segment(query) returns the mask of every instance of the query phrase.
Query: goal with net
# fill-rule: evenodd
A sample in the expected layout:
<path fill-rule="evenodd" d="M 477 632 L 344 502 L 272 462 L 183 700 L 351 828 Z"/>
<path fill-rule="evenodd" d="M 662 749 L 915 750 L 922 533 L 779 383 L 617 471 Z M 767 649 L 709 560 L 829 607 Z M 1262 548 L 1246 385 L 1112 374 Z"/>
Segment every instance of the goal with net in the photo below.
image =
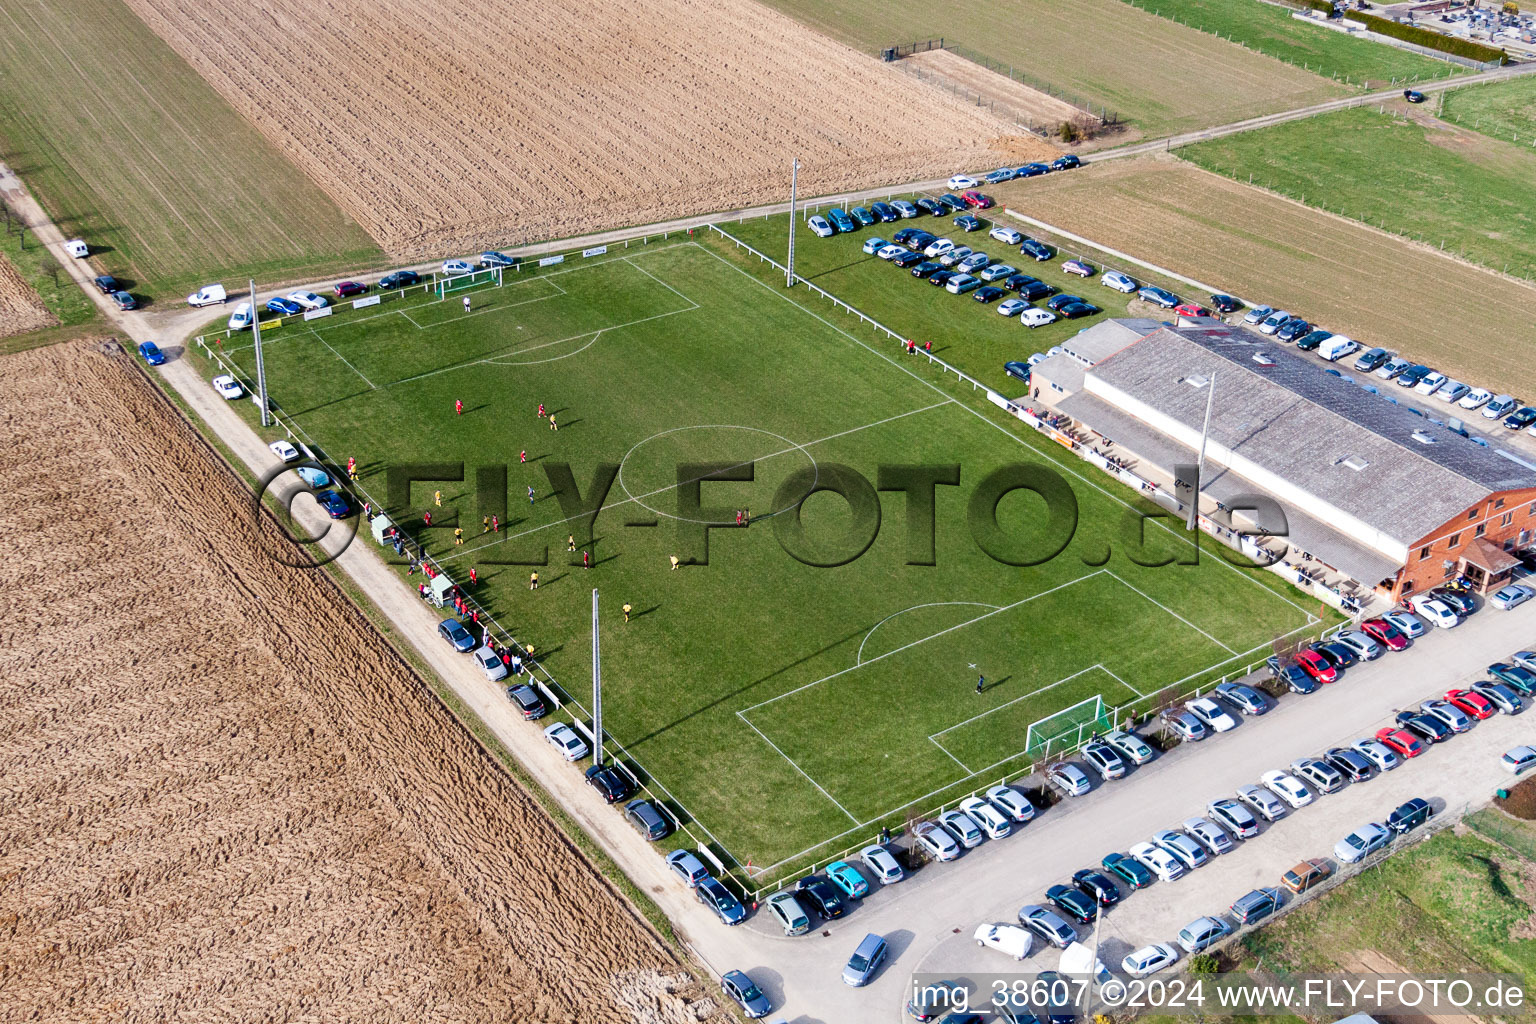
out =
<path fill-rule="evenodd" d="M 1032 722 L 1027 728 L 1025 752 L 1032 756 L 1048 756 L 1053 753 L 1067 752 L 1077 749 L 1095 733 L 1106 731 L 1113 727 L 1113 717 L 1105 707 L 1102 696 L 1095 695 L 1060 711 Z"/>
<path fill-rule="evenodd" d="M 451 294 L 488 286 L 498 287 L 502 285 L 502 267 L 492 267 L 461 274 L 437 277 L 434 282 L 434 288 L 440 300 L 445 298 Z"/>

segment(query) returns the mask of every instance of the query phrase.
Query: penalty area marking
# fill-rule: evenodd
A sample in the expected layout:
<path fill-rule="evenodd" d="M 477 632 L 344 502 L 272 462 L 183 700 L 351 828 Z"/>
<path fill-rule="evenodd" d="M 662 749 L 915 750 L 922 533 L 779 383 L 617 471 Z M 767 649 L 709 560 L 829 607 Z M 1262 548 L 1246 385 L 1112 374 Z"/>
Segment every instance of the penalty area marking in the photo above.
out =
<path fill-rule="evenodd" d="M 993 611 L 1001 610 L 1001 606 L 982 602 L 964 601 L 948 601 L 944 602 L 933 602 L 911 606 L 892 613 L 878 622 L 868 630 L 860 644 L 856 657 L 856 667 L 863 664 L 862 655 L 865 646 L 876 630 L 890 620 L 908 612 L 933 607 L 956 606 L 970 606 L 987 608 Z"/>

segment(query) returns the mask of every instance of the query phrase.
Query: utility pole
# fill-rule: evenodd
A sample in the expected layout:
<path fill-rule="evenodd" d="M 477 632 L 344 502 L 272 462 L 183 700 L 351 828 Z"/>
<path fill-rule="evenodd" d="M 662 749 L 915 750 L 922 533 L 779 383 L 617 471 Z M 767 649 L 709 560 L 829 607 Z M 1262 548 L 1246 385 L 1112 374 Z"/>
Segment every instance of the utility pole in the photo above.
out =
<path fill-rule="evenodd" d="M 592 592 L 592 632 L 593 732 L 594 748 L 592 754 L 594 767 L 603 764 L 602 734 L 601 673 L 599 639 L 598 592 L 595 587 Z"/>
<path fill-rule="evenodd" d="M 795 253 L 795 236 L 797 224 L 796 214 L 798 158 L 792 161 L 792 171 L 787 262 L 786 277 L 786 288 L 793 288 L 795 281 L 794 263 Z"/>
<path fill-rule="evenodd" d="M 256 366 L 257 391 L 260 408 L 261 422 L 264 427 L 271 425 L 259 323 L 259 309 L 257 305 L 253 279 L 248 279 Z"/>
<path fill-rule="evenodd" d="M 1192 483 L 1192 489 L 1189 514 L 1187 522 L 1187 530 L 1193 531 L 1197 528 L 1198 503 L 1212 413 L 1216 380 L 1216 371 L 1212 370 L 1208 383 L 1208 398 L 1196 468 L 1196 479 Z"/>

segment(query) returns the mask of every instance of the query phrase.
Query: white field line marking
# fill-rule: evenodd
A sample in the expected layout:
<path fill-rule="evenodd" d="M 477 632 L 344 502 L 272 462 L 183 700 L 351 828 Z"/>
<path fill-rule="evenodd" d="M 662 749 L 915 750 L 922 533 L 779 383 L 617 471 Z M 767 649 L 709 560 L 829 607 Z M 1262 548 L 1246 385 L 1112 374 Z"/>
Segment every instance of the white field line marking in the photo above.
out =
<path fill-rule="evenodd" d="M 929 741 L 958 765 L 963 771 L 967 773 L 967 777 L 975 773 L 967 765 L 934 738 L 934 736 L 928 736 Z"/>
<path fill-rule="evenodd" d="M 631 266 L 686 301 L 691 303 L 698 309 L 698 303 L 685 295 L 669 283 L 646 270 L 627 256 L 622 259 Z"/>
<path fill-rule="evenodd" d="M 944 390 L 825 318 L 791 298 L 784 292 L 775 289 L 713 251 L 696 242 L 692 243 L 728 267 L 794 306 L 925 386 L 941 394 L 947 394 Z M 1043 457 L 1051 464 L 1059 467 L 1123 507 L 1137 511 L 1134 506 L 1065 462 Z M 1309 611 L 1282 594 L 1266 586 L 1257 579 L 1250 579 L 1245 573 L 1221 559 L 1222 564 L 1247 582 L 1290 606 L 1316 622 Z M 965 403 L 956 401 L 959 407 L 1002 433 L 1017 443 L 1035 451 L 1024 439 Z M 1193 546 L 1194 542 L 1169 526 L 1159 518 L 1154 518 L 1151 523 L 1184 543 Z"/>
<path fill-rule="evenodd" d="M 878 655 L 866 662 L 858 663 L 743 709 L 737 714 L 744 714 L 834 679 L 863 667 L 870 665 L 932 640 L 1041 598 L 1106 572 L 1108 570 L 1099 569 L 1007 605 L 995 607 L 995 609 Z"/>
<path fill-rule="evenodd" d="M 590 340 L 580 347 L 569 352 L 539 360 L 512 360 L 505 356 L 488 357 L 481 361 L 487 365 L 508 366 L 522 366 L 535 365 L 569 358 L 584 352 L 598 341 L 607 328 L 593 332 Z M 563 342 L 554 341 L 522 349 L 507 355 L 520 355 L 524 353 L 537 351 Z"/>
<path fill-rule="evenodd" d="M 348 360 L 344 356 L 321 337 L 322 336 L 311 328 L 310 333 L 314 334 L 315 338 L 330 351 L 341 361 L 346 365 L 372 389 L 378 388 Z"/>
<path fill-rule="evenodd" d="M 408 310 L 402 309 L 391 312 L 396 312 L 419 330 L 424 329 L 420 323 L 410 316 Z M 372 319 L 376 317 L 368 317 L 363 319 Z M 379 314 L 375 316 L 382 316 L 387 314 Z"/>
<path fill-rule="evenodd" d="M 1199 628 L 1180 615 L 1136 587 L 1127 582 L 1112 571 L 1106 570 L 1108 574 L 1119 582 L 1182 623 L 1204 636 L 1234 656 L 1239 653 L 1204 630 Z"/>
<path fill-rule="evenodd" d="M 949 606 L 974 606 L 997 610 L 1001 607 L 990 603 L 967 601 L 949 601 L 945 602 L 933 602 L 911 606 L 892 613 L 878 622 L 868 630 L 859 647 L 856 657 L 856 665 L 862 664 L 862 653 L 865 646 L 876 630 L 892 619 L 908 612 L 930 607 Z"/>
<path fill-rule="evenodd" d="M 769 453 L 751 461 L 760 462 L 901 419 L 954 403 L 953 399 L 898 414 L 795 446 Z M 579 516 L 562 518 L 515 533 L 508 532 L 504 538 L 486 543 L 502 543 L 521 538 L 554 527 L 558 527 L 584 517 Z M 598 509 L 598 513 L 630 503 L 641 503 L 644 499 L 676 489 L 684 484 L 672 484 L 638 495 L 634 495 L 606 503 Z M 477 549 L 486 545 L 478 542 L 458 548 L 438 558 L 439 562 L 447 562 L 468 555 L 474 554 Z M 726 424 L 702 425 L 703 426 L 736 426 Z"/>
<path fill-rule="evenodd" d="M 795 762 L 754 725 L 743 718 L 746 723 L 766 743 L 782 757 L 804 778 L 835 806 L 857 825 L 858 819 L 834 798 Z"/>
<path fill-rule="evenodd" d="M 1096 663 L 1028 693 L 1022 695 L 929 735 L 930 740 L 991 715 L 1019 702 L 1046 692 L 1089 672 L 1097 670 L 1104 671 L 1113 677 L 1113 673 L 1108 673 L 1100 663 Z"/>

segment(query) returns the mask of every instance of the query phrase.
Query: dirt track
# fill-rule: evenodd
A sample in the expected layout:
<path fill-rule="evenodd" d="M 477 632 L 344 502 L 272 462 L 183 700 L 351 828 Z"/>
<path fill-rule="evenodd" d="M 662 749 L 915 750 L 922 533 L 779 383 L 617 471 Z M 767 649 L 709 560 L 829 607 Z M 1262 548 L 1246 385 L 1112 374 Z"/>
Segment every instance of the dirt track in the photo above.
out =
<path fill-rule="evenodd" d="M 1048 126 L 1082 118 L 1097 125 L 1100 118 L 1087 114 L 1065 101 L 991 70 L 946 49 L 936 49 L 912 54 L 902 59 L 899 67 L 904 65 L 906 70 L 917 69 L 938 88 L 959 88 L 969 94 L 979 95 L 996 104 L 1004 116 L 1016 117 L 1031 126 Z"/>
<path fill-rule="evenodd" d="M 273 0 L 256 8 L 230 0 L 128 0 L 129 6 L 393 253 L 435 253 L 528 241 L 768 201 L 788 193 L 790 158 L 800 156 L 803 195 L 914 180 L 985 165 L 1010 131 L 1000 119 L 954 100 L 755 3 L 738 0 L 648 0 L 580 6 L 517 0 L 451 0 L 423 7 L 314 0 Z"/>
<path fill-rule="evenodd" d="M 262 557 L 242 490 L 128 362 L 81 344 L 10 355 L 0 361 L 0 414 L 14 449 L 0 471 L 0 513 L 13 527 L 10 600 L 0 624 L 0 980 L 10 1020 L 74 1020 L 663 1021 L 724 1018 L 716 1005 L 517 784 L 508 778 L 323 578 Z"/>
<path fill-rule="evenodd" d="M 46 307 L 34 289 L 28 285 L 12 263 L 0 254 L 0 338 L 21 334 L 57 324 L 58 320 Z"/>

